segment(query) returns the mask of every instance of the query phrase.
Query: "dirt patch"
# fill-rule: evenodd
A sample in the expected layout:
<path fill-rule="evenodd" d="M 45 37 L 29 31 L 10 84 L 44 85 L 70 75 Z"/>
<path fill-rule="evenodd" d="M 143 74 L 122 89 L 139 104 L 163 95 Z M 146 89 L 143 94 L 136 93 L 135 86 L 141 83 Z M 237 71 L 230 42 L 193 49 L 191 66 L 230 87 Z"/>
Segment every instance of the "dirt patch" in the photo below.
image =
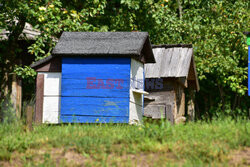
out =
<path fill-rule="evenodd" d="M 169 152 L 165 153 L 142 153 L 134 154 L 116 155 L 110 154 L 107 159 L 107 164 L 112 165 L 131 166 L 143 167 L 158 166 L 166 166 L 167 163 L 173 163 L 173 161 L 176 165 L 178 164 L 180 165 L 184 162 L 179 160 L 178 159 L 173 153 Z"/>
<path fill-rule="evenodd" d="M 10 167 L 15 166 L 22 166 L 28 163 L 33 165 L 46 164 L 56 166 L 61 166 L 62 164 L 65 166 L 84 166 L 85 161 L 90 158 L 85 157 L 79 153 L 78 153 L 73 149 L 69 149 L 65 150 L 60 148 L 54 148 L 48 149 L 40 149 L 39 150 L 33 149 L 27 149 L 25 153 L 21 153 L 17 152 L 12 153 L 10 161 L 0 161 L 0 166 Z"/>
<path fill-rule="evenodd" d="M 87 157 L 79 153 L 73 148 L 68 149 L 56 148 L 46 148 L 38 150 L 32 149 L 28 149 L 25 153 L 21 153 L 17 152 L 12 153 L 10 161 L 4 161 L 0 162 L 0 166 L 12 167 L 13 166 L 25 166 L 28 164 L 31 166 L 36 166 L 42 164 L 45 166 L 83 166 L 87 165 L 92 166 L 101 166 L 105 164 L 109 166 L 137 166 L 141 167 L 158 166 L 162 166 L 172 162 L 180 164 L 182 163 L 177 158 L 174 154 L 169 152 L 159 153 L 147 153 L 125 154 L 119 155 L 114 153 L 106 154 L 99 154 L 95 156 L 91 157 L 87 156 Z"/>
<path fill-rule="evenodd" d="M 250 147 L 246 147 L 236 151 L 233 151 L 229 156 L 229 162 L 230 166 L 250 166 Z"/>

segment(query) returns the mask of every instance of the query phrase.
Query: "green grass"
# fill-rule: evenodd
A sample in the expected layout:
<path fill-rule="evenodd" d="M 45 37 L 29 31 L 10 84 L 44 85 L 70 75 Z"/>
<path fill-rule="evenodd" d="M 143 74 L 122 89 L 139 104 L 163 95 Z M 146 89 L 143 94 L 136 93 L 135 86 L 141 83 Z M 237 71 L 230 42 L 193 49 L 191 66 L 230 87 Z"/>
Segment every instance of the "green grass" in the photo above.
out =
<path fill-rule="evenodd" d="M 144 166 L 148 164 L 151 166 L 202 166 L 206 165 L 211 166 L 230 166 L 228 156 L 232 150 L 236 150 L 243 147 L 250 147 L 250 122 L 245 120 L 236 121 L 225 119 L 226 120 L 214 121 L 209 123 L 203 122 L 190 123 L 173 126 L 164 122 L 152 124 L 147 123 L 143 126 L 133 126 L 117 124 L 110 125 L 104 124 L 89 124 L 45 125 L 35 126 L 33 131 L 29 132 L 24 125 L 20 124 L 10 125 L 4 124 L 0 125 L 0 164 L 16 165 L 15 164 L 27 166 L 54 166 L 58 165 L 63 166 L 81 165 L 90 166 L 136 166 L 134 165 Z"/>

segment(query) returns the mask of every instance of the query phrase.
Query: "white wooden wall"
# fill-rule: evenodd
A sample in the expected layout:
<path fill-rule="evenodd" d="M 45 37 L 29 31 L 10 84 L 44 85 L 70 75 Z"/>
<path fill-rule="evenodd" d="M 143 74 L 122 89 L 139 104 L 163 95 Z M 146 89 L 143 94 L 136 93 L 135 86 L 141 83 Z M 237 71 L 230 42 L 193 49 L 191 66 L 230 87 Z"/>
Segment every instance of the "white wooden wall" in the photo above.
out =
<path fill-rule="evenodd" d="M 144 64 L 134 59 L 131 59 L 131 69 L 130 76 L 131 80 L 130 89 L 130 96 L 129 111 L 130 109 L 129 118 L 129 123 L 132 124 L 142 124 L 143 108 L 143 96 L 142 94 L 133 92 L 133 89 L 143 90 L 144 84 L 144 73 L 143 75 L 144 69 Z"/>
<path fill-rule="evenodd" d="M 57 72 L 42 72 L 39 74 L 44 74 L 44 89 L 43 108 L 43 123 L 59 123 L 60 110 L 61 102 L 61 73 Z"/>

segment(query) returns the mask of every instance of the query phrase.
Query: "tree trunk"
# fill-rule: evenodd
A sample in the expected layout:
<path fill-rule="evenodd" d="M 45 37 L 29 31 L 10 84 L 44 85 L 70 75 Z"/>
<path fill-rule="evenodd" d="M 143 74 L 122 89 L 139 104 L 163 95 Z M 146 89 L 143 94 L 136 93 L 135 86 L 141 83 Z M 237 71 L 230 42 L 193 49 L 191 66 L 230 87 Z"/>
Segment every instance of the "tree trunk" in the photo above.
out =
<path fill-rule="evenodd" d="M 237 103 L 238 99 L 238 97 L 237 92 L 234 97 L 234 102 L 233 103 L 232 110 L 233 112 L 236 108 Z"/>
<path fill-rule="evenodd" d="M 17 118 L 21 118 L 21 113 L 22 97 L 22 84 L 21 79 L 20 79 L 14 74 L 13 73 L 12 83 L 11 100 L 11 101 L 13 105 L 14 110 L 15 108 Z"/>
<path fill-rule="evenodd" d="M 182 19 L 182 7 L 181 0 L 178 0 L 178 4 L 179 12 L 180 19 Z"/>
<path fill-rule="evenodd" d="M 1 81 L 1 85 L 0 102 L 4 102 L 6 100 L 10 100 L 9 97 L 17 103 L 14 104 L 14 108 L 17 107 L 17 116 L 20 116 L 21 106 L 21 82 L 19 81 L 18 80 L 14 74 L 14 69 L 15 65 L 19 62 L 16 62 L 16 56 L 18 48 L 18 40 L 24 28 L 25 24 L 25 17 L 23 16 L 17 16 L 18 20 L 19 19 L 17 23 L 15 25 L 14 22 L 10 31 L 10 35 L 8 37 L 8 41 L 7 41 L 5 50 L 3 54 L 4 63 L 2 68 L 3 78 Z M 0 112 L 3 117 L 3 114 L 4 106 L 0 106 Z M 15 95 L 12 95 L 12 88 L 16 89 Z M 13 98 L 16 97 L 16 99 Z"/>
<path fill-rule="evenodd" d="M 222 103 L 222 110 L 224 113 L 225 109 L 225 105 L 224 92 L 223 88 L 221 86 L 217 80 L 217 83 L 219 90 Z"/>

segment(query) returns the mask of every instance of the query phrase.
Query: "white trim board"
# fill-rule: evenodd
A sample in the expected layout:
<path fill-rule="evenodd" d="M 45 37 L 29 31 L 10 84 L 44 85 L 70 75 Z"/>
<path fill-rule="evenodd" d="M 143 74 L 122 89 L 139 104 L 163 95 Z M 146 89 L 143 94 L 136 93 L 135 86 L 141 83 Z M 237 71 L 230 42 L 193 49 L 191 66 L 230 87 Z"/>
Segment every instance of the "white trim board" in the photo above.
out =
<path fill-rule="evenodd" d="M 131 77 L 130 84 L 130 93 L 129 112 L 129 124 L 142 124 L 143 106 L 143 94 L 137 92 L 143 92 L 144 92 L 144 78 L 143 74 L 144 70 L 144 64 L 132 58 L 131 59 L 131 64 L 130 79 Z M 138 91 L 136 92 L 133 91 L 136 90 Z"/>
<path fill-rule="evenodd" d="M 61 104 L 61 73 L 59 72 L 38 72 L 38 74 L 44 74 L 44 88 L 43 107 L 43 117 L 42 122 L 45 123 L 59 123 L 60 112 Z"/>

